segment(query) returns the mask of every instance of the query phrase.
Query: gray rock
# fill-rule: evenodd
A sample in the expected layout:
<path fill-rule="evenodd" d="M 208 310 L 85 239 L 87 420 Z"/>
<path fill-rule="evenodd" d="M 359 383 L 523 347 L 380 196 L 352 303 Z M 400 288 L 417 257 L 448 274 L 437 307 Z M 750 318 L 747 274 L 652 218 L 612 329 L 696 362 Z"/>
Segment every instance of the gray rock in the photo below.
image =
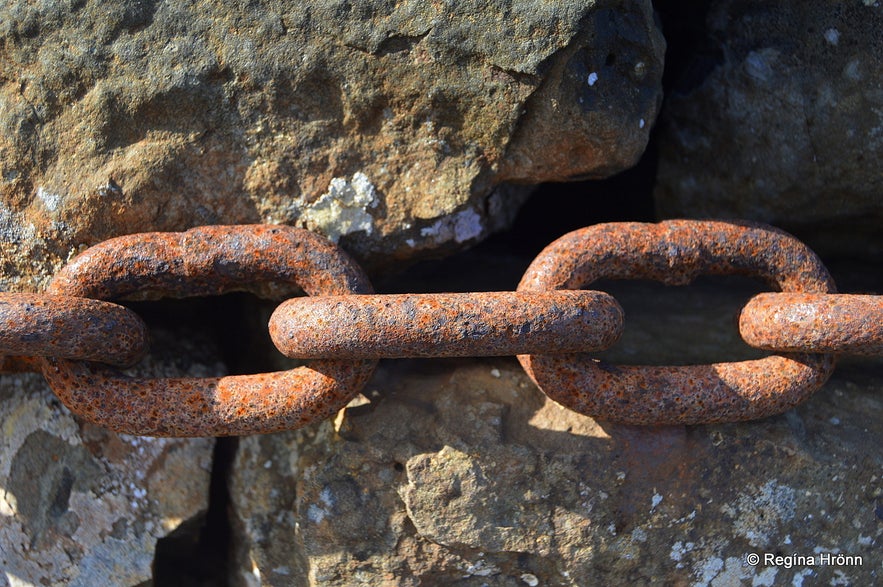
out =
<path fill-rule="evenodd" d="M 0 419 L 3 437 L 0 453 L 0 586 L 41 585 L 53 586 L 140 585 L 152 580 L 156 542 L 206 512 L 214 439 L 163 439 L 118 435 L 74 418 L 58 401 L 39 375 L 5 375 L 0 376 Z M 181 344 L 162 339 L 160 343 L 170 354 L 163 359 L 146 361 L 138 367 L 139 374 L 157 376 L 181 375 L 180 357 L 170 360 Z M 194 362 L 183 373 L 193 376 L 217 375 L 223 371 L 222 367 Z M 182 356 L 201 356 L 190 347 Z"/>
<path fill-rule="evenodd" d="M 180 230 L 194 225 L 266 222 L 302 225 L 343 240 L 362 260 L 387 263 L 473 243 L 509 222 L 528 190 L 510 186 L 578 176 L 605 176 L 632 165 L 643 151 L 660 103 L 664 44 L 648 0 L 605 2 L 393 2 L 281 2 L 248 6 L 212 0 L 165 3 L 154 0 L 115 0 L 111 2 L 6 2 L 0 9 L 0 210 L 1 289 L 31 289 L 79 247 L 119 234 L 150 230 Z"/>
<path fill-rule="evenodd" d="M 660 124 L 660 156 L 657 198 L 659 212 L 666 217 L 737 217 L 767 221 L 799 233 L 820 249 L 854 252 L 873 247 L 883 252 L 880 226 L 883 221 L 883 95 L 883 44 L 879 41 L 883 22 L 883 6 L 878 2 L 831 3 L 817 0 L 777 2 L 714 0 L 709 11 L 705 54 L 696 56 L 688 74 L 667 98 Z"/>
<path fill-rule="evenodd" d="M 830 382 L 808 402 L 784 415 L 742 424 L 667 428 L 633 428 L 595 421 L 560 407 L 537 390 L 512 359 L 384 361 L 361 399 L 340 413 L 336 420 L 297 432 L 242 439 L 230 481 L 236 552 L 235 585 L 483 585 L 494 586 L 632 584 L 759 585 L 817 583 L 870 584 L 880 581 L 881 502 L 883 371 L 877 362 L 845 360 Z M 631 284 L 610 286 L 627 315 L 625 335 L 607 358 L 630 364 L 742 359 L 754 355 L 738 339 L 731 316 L 753 290 L 725 279 L 680 289 Z M 811 562 L 742 564 L 750 553 L 815 557 Z M 862 557 L 862 565 L 822 565 L 822 554 Z"/>

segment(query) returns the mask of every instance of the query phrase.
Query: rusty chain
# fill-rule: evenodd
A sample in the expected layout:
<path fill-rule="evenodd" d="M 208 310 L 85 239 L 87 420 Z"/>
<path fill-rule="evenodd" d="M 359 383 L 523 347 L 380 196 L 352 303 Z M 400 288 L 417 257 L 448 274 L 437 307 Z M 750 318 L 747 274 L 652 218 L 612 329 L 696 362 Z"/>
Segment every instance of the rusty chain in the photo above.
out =
<path fill-rule="evenodd" d="M 41 371 L 56 395 L 76 416 L 115 431 L 148 436 L 214 436 L 264 433 L 300 427 L 333 415 L 361 391 L 380 358 L 516 355 L 529 376 L 552 399 L 572 409 L 603 420 L 635 424 L 697 424 L 748 420 L 779 414 L 808 399 L 831 375 L 837 354 L 883 355 L 883 296 L 837 294 L 830 275 L 817 256 L 795 238 L 773 227 L 753 222 L 673 220 L 656 224 L 610 222 L 575 231 L 554 241 L 533 261 L 515 292 L 375 295 L 363 270 L 340 248 L 319 235 L 288 226 L 262 225 L 200 227 L 181 233 L 145 233 L 114 238 L 87 249 L 53 277 L 45 294 L 0 293 L 0 372 Z M 611 347 L 622 333 L 623 313 L 615 299 L 603 292 L 586 290 L 595 280 L 649 278 L 669 284 L 687 284 L 698 274 L 745 274 L 763 279 L 779 292 L 756 295 L 740 311 L 739 332 L 749 345 L 776 353 L 760 360 L 679 367 L 615 366 L 584 355 Z M 309 297 L 288 298 L 273 313 L 268 327 L 275 346 L 288 357 L 317 360 L 285 372 L 209 378 L 146 379 L 129 377 L 113 367 L 131 366 L 147 352 L 147 329 L 138 315 L 110 300 L 216 295 L 240 289 L 277 299 L 302 289 Z"/>

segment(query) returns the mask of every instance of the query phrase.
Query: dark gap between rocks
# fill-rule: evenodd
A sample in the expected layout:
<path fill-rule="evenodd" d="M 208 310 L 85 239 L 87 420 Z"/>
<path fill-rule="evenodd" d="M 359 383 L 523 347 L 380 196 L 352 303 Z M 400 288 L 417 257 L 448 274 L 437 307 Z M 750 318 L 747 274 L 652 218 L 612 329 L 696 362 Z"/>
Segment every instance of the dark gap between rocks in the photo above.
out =
<path fill-rule="evenodd" d="M 607 179 L 566 183 L 541 184 L 522 207 L 509 230 L 494 235 L 465 252 L 447 257 L 419 262 L 397 273 L 371 277 L 377 292 L 384 293 L 412 293 L 490 291 L 510 291 L 515 289 L 528 265 L 543 248 L 559 237 L 571 231 L 598 223 L 624 221 L 653 222 L 655 218 L 653 209 L 652 190 L 656 172 L 656 152 L 653 138 L 640 161 L 632 168 Z"/>
<path fill-rule="evenodd" d="M 716 66 L 723 62 L 724 57 L 719 45 L 709 38 L 706 25 L 709 9 L 709 2 L 683 2 L 683 0 L 653 0 L 653 5 L 661 25 L 667 43 L 662 83 L 664 96 L 674 93 L 687 93 L 701 85 Z"/>
<path fill-rule="evenodd" d="M 213 463 L 209 494 L 209 507 L 202 516 L 187 521 L 165 538 L 158 541 L 155 550 L 153 582 L 155 586 L 184 587 L 222 587 L 229 584 L 230 564 L 232 549 L 232 531 L 229 521 L 228 511 L 230 500 L 227 481 L 238 443 L 237 438 L 218 438 L 213 453 Z"/>
<path fill-rule="evenodd" d="M 225 587 L 229 582 L 232 551 L 232 531 L 229 514 L 230 501 L 228 479 L 238 445 L 238 438 L 218 438 L 214 447 L 207 510 L 201 515 L 184 523 L 171 534 L 157 542 L 153 564 L 153 585 L 170 587 L 211 586 Z M 137 303 L 132 305 L 150 326 L 185 336 L 198 332 L 214 343 L 215 348 L 207 349 L 205 360 L 219 359 L 224 362 L 229 374 L 253 373 L 271 370 L 268 347 L 273 350 L 265 325 L 260 327 L 261 301 L 251 295 L 237 293 L 223 296 Z"/>

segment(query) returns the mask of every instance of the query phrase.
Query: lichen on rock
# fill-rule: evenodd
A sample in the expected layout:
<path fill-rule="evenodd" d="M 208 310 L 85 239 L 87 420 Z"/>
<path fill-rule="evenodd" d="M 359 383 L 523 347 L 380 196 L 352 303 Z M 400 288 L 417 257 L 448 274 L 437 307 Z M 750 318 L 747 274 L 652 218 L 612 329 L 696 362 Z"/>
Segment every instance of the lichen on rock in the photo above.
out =
<path fill-rule="evenodd" d="M 378 192 L 367 176 L 357 171 L 350 180 L 338 177 L 331 180 L 328 191 L 311 204 L 306 207 L 300 218 L 306 228 L 323 233 L 337 243 L 341 236 L 360 231 L 371 235 L 373 228 L 373 219 L 368 210 L 378 206 Z"/>

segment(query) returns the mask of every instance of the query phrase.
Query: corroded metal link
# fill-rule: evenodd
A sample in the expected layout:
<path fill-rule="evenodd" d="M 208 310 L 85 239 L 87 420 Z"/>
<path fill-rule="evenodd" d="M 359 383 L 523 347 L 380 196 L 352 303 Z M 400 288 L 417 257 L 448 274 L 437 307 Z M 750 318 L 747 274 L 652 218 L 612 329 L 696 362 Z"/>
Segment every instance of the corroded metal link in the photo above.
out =
<path fill-rule="evenodd" d="M 571 353 L 603 350 L 617 341 L 622 331 L 622 312 L 617 302 L 607 294 L 590 291 L 529 292 L 498 292 L 340 296 L 296 298 L 283 302 L 270 319 L 270 334 L 278 349 L 287 356 L 294 358 L 370 358 L 496 356 L 538 352 L 551 353 Z"/>
<path fill-rule="evenodd" d="M 320 235 L 285 225 L 237 225 L 233 226 L 204 226 L 178 233 L 156 232 L 120 236 L 98 244 L 81 253 L 53 277 L 47 292 L 101 299 L 153 299 L 171 297 L 211 296 L 234 291 L 248 291 L 265 298 L 280 298 L 302 290 L 312 295 L 320 294 L 369 293 L 373 291 L 362 269 L 341 249 Z"/>
<path fill-rule="evenodd" d="M 371 375 L 377 362 L 325 360 L 285 372 L 215 378 L 135 379 L 108 368 L 63 359 L 45 358 L 43 373 L 55 393 L 73 412 L 94 423 L 119 432 L 151 436 L 215 436 L 263 433 L 300 427 L 334 414 L 355 396 Z M 148 293 L 152 296 L 217 294 L 233 290 L 249 289 L 267 293 L 266 283 L 289 291 L 300 285 L 307 294 L 337 295 L 373 292 L 363 271 L 338 247 L 319 235 L 287 226 L 250 225 L 201 227 L 182 233 L 150 233 L 108 240 L 86 251 L 54 277 L 49 288 L 50 293 L 103 298 L 117 298 Z"/>
<path fill-rule="evenodd" d="M 112 303 L 84 298 L 40 294 L 0 293 L 0 354 L 32 356 L 51 356 L 71 359 L 96 361 L 119 366 L 128 366 L 139 360 L 147 350 L 147 328 L 141 319 L 129 309 Z M 24 366 L 23 361 L 18 361 L 19 368 Z"/>
<path fill-rule="evenodd" d="M 0 356 L 0 373 L 37 373 L 42 371 L 43 362 L 41 357 L 31 356 Z"/>
<path fill-rule="evenodd" d="M 748 420 L 780 413 L 804 401 L 827 380 L 835 365 L 832 355 L 795 354 L 770 356 L 762 360 L 683 367 L 616 366 L 572 356 L 520 355 L 519 360 L 531 378 L 551 398 L 576 411 L 605 420 L 633 424 L 694 424 Z M 776 229 L 759 223 L 680 220 L 656 224 L 626 223 L 601 224 L 569 233 L 548 246 L 530 265 L 519 286 L 519 292 L 582 288 L 601 278 L 631 279 L 650 278 L 670 284 L 685 284 L 698 274 L 746 274 L 758 277 L 782 290 L 833 293 L 834 284 L 818 257 L 798 240 Z"/>
<path fill-rule="evenodd" d="M 781 352 L 808 352 L 845 353 L 863 355 L 883 355 L 883 296 L 879 295 L 779 293 L 764 293 L 752 298 L 741 311 L 739 323 L 740 332 L 745 342 L 754 347 Z"/>

